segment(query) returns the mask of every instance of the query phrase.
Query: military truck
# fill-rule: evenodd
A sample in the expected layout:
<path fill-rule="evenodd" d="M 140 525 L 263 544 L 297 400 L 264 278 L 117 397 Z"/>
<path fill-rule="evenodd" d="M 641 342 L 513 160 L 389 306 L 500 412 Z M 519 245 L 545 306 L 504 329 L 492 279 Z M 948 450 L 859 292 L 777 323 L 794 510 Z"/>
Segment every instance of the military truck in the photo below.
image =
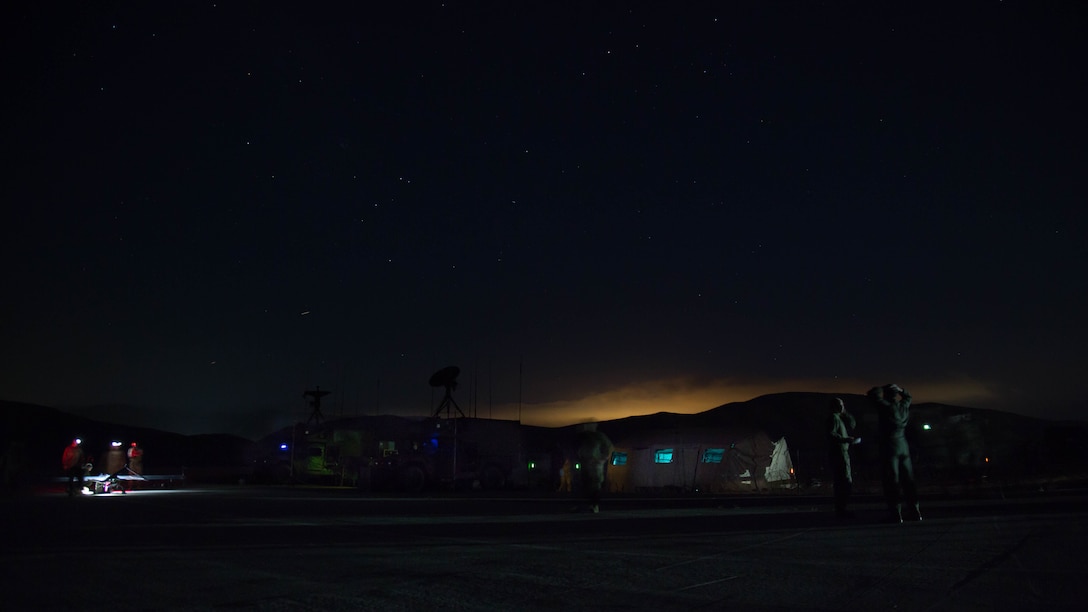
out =
<path fill-rule="evenodd" d="M 310 429 L 301 425 L 283 430 L 261 442 L 261 456 L 256 460 L 262 480 L 281 483 L 292 482 L 358 487 L 364 490 L 418 492 L 428 489 L 477 489 L 492 490 L 526 487 L 529 477 L 521 424 L 515 421 L 468 418 L 408 418 L 385 415 L 337 420 Z"/>
<path fill-rule="evenodd" d="M 301 423 L 293 427 L 287 427 L 256 443 L 251 460 L 254 481 L 281 484 L 296 483 L 356 486 L 362 467 L 367 462 L 362 430 L 350 427 L 341 427 L 336 424 L 324 425 L 311 430 Z"/>
<path fill-rule="evenodd" d="M 310 482 L 356 487 L 360 473 L 360 469 L 367 461 L 363 447 L 363 431 L 336 427 L 320 430 L 304 437 L 304 444 L 296 448 L 295 464 L 295 473 L 298 479 Z"/>
<path fill-rule="evenodd" d="M 433 417 L 416 421 L 414 427 L 396 432 L 401 437 L 378 440 L 381 455 L 372 465 L 369 485 L 376 490 L 399 490 L 410 493 L 417 493 L 430 488 L 467 490 L 472 489 L 492 490 L 527 487 L 529 472 L 521 426 L 517 421 L 482 419 L 464 417 L 454 418 Z"/>

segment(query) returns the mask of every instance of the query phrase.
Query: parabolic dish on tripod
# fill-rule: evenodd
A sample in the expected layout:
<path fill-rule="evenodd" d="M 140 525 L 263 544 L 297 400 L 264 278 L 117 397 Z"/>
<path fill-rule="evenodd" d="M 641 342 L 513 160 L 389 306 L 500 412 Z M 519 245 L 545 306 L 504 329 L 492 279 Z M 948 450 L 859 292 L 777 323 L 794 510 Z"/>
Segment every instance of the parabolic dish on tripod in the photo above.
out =
<path fill-rule="evenodd" d="M 430 377 L 429 384 L 433 387 L 456 387 L 456 380 L 460 372 L 459 366 L 448 366 L 436 372 Z"/>

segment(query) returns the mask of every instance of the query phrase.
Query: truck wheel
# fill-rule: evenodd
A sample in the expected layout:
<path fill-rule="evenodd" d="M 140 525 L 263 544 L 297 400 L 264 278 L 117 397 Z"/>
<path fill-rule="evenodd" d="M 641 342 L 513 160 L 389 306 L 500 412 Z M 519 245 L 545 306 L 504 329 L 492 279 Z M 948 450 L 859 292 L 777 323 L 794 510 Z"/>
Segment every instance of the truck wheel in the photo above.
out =
<path fill-rule="evenodd" d="M 497 490 L 502 488 L 505 484 L 505 478 L 502 471 L 498 466 L 492 465 L 486 465 L 480 473 L 480 482 L 482 487 L 486 490 Z"/>
<path fill-rule="evenodd" d="M 271 478 L 274 484 L 289 484 L 291 481 L 291 465 L 285 461 L 276 465 L 272 472 Z"/>
<path fill-rule="evenodd" d="M 426 483 L 426 476 L 422 468 L 417 465 L 410 465 L 402 468 L 400 474 L 400 480 L 403 490 L 408 493 L 418 493 L 422 491 Z"/>

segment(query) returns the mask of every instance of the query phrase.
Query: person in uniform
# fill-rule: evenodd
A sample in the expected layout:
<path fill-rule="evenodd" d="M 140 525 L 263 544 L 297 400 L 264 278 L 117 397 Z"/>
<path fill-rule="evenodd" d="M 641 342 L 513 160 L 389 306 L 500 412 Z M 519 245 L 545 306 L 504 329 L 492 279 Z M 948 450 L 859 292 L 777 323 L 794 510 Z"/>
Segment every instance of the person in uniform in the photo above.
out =
<path fill-rule="evenodd" d="M 575 449 L 580 465 L 582 491 L 588 506 L 588 510 L 594 513 L 598 513 L 605 473 L 605 466 L 613 451 L 613 445 L 610 439 L 603 432 L 597 431 L 595 423 L 589 423 L 581 426 L 576 438 Z"/>
<path fill-rule="evenodd" d="M 78 492 L 82 492 L 84 484 L 84 454 L 80 438 L 75 438 L 64 450 L 62 456 L 62 467 L 66 476 L 68 477 L 68 485 L 67 492 L 69 497 L 73 496 Z"/>
<path fill-rule="evenodd" d="M 143 456 L 144 452 L 137 442 L 132 442 L 127 452 L 127 465 L 128 471 L 138 476 L 142 476 L 144 471 L 143 462 Z M 132 490 L 136 487 L 136 481 L 130 481 L 125 489 Z"/>
<path fill-rule="evenodd" d="M 143 475 L 143 450 L 136 442 L 132 442 L 127 452 L 128 460 L 128 468 L 134 473 L 138 475 Z"/>
<path fill-rule="evenodd" d="M 833 478 L 835 507 L 836 515 L 841 518 L 849 518 L 853 516 L 848 509 L 848 505 L 852 490 L 852 475 L 851 460 L 849 452 L 852 445 L 860 443 L 861 439 L 853 436 L 856 420 L 846 409 L 842 398 L 834 397 L 830 403 L 830 412 L 827 420 L 829 440 L 829 460 Z"/>
<path fill-rule="evenodd" d="M 573 467 L 570 458 L 565 458 L 564 462 L 559 471 L 559 484 L 557 492 L 565 492 L 570 493 L 572 489 L 572 471 Z"/>
<path fill-rule="evenodd" d="M 893 522 L 903 522 L 902 508 L 905 502 L 913 514 L 910 518 L 922 520 L 919 506 L 909 446 L 905 433 L 910 417 L 911 394 L 897 384 L 889 384 L 882 387 L 874 387 L 868 393 L 869 398 L 876 408 L 878 414 L 884 491 L 886 500 Z"/>

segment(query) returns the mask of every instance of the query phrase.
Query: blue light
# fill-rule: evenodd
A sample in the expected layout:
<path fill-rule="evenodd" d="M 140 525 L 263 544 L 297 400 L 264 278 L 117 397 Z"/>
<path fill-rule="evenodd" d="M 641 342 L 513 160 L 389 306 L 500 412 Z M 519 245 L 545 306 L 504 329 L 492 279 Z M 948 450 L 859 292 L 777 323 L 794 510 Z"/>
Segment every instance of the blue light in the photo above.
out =
<path fill-rule="evenodd" d="M 285 443 L 281 443 L 280 447 L 280 450 L 286 450 L 288 449 L 288 445 Z"/>

